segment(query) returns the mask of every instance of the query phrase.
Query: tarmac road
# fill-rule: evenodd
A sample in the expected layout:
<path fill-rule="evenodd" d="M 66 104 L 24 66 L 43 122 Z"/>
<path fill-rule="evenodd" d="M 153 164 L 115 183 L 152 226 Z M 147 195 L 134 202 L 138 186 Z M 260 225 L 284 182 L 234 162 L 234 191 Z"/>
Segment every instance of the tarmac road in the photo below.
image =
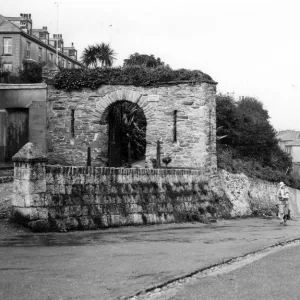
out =
<path fill-rule="evenodd" d="M 209 276 L 197 280 L 192 284 L 183 285 L 174 292 L 169 292 L 169 296 L 163 294 L 159 297 L 155 297 L 155 299 L 165 300 L 169 299 L 176 300 L 197 300 L 201 299 L 206 300 L 255 300 L 259 299 L 268 300 L 300 300 L 300 246 L 285 248 L 273 254 L 267 256 L 246 266 L 234 271 L 220 275 Z"/>
<path fill-rule="evenodd" d="M 279 226 L 279 220 L 256 219 L 225 220 L 211 225 L 197 224 L 172 224 L 155 226 L 127 227 L 105 230 L 80 232 L 43 234 L 34 234 L 30 232 L 12 235 L 0 231 L 0 300 L 41 300 L 78 299 L 82 300 L 103 299 L 117 299 L 123 296 L 128 297 L 146 289 L 223 261 L 238 256 L 284 241 L 300 238 L 300 221 L 291 221 L 288 227 Z"/>

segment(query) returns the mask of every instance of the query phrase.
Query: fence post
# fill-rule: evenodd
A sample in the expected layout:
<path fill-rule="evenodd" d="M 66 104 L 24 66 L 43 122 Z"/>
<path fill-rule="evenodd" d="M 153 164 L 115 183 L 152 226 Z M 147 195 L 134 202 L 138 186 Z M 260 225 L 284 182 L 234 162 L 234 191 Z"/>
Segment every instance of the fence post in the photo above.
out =
<path fill-rule="evenodd" d="M 15 221 L 21 223 L 35 231 L 45 231 L 49 230 L 48 215 L 48 204 L 46 198 L 46 163 L 48 160 L 45 154 L 31 143 L 27 143 L 12 159 L 14 163 L 14 195 L 12 201 L 12 213 L 11 218 Z"/>

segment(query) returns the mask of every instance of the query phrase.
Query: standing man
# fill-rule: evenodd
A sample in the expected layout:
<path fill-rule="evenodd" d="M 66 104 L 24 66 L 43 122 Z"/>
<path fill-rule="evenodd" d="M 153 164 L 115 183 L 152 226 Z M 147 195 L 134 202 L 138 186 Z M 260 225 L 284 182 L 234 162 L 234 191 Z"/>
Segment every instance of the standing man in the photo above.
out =
<path fill-rule="evenodd" d="M 280 224 L 282 224 L 286 225 L 287 220 L 289 211 L 289 196 L 290 196 L 288 188 L 287 188 L 283 182 L 280 182 L 279 187 L 277 194 L 280 203 L 279 204 L 279 213 L 278 215 L 280 219 Z"/>

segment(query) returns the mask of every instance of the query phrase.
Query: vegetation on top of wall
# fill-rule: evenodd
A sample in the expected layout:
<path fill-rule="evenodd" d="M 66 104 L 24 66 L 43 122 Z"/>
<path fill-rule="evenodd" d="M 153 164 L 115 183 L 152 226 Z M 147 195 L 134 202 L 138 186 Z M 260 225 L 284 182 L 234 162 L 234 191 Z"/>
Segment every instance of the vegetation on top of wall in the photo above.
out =
<path fill-rule="evenodd" d="M 75 89 L 88 88 L 95 89 L 104 84 L 117 84 L 141 86 L 159 85 L 159 84 L 187 82 L 206 82 L 215 83 L 210 76 L 198 70 L 188 70 L 184 69 L 174 70 L 167 66 L 160 66 L 156 68 L 149 68 L 142 66 L 135 65 L 126 67 L 110 68 L 80 69 L 65 69 L 59 72 L 54 78 L 54 86 L 58 89 L 74 90 Z"/>
<path fill-rule="evenodd" d="M 216 98 L 216 109 L 218 133 L 222 138 L 217 140 L 217 155 L 218 167 L 232 173 L 243 173 L 248 176 L 254 178 L 258 178 L 273 182 L 278 182 L 283 181 L 291 187 L 300 189 L 300 180 L 299 176 L 292 173 L 292 158 L 279 147 L 276 131 L 269 122 L 269 116 L 267 111 L 261 102 L 252 97 L 246 97 L 239 101 L 235 101 L 232 96 L 228 95 L 218 94 Z"/>

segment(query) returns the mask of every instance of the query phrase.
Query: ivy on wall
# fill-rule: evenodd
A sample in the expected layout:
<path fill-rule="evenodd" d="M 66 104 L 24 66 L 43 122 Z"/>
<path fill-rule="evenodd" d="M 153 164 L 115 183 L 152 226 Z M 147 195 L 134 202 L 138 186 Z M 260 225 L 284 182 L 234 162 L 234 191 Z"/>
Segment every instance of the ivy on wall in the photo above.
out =
<path fill-rule="evenodd" d="M 202 82 L 215 83 L 210 76 L 198 70 L 189 70 L 183 69 L 173 70 L 169 67 L 162 66 L 155 68 L 148 68 L 141 66 L 127 66 L 129 67 L 109 68 L 81 69 L 65 69 L 59 72 L 54 78 L 54 86 L 58 89 L 72 90 L 84 88 L 88 88 L 95 89 L 99 87 L 103 84 L 120 84 L 125 85 L 146 86 L 163 84 L 167 83 L 194 82 Z"/>

